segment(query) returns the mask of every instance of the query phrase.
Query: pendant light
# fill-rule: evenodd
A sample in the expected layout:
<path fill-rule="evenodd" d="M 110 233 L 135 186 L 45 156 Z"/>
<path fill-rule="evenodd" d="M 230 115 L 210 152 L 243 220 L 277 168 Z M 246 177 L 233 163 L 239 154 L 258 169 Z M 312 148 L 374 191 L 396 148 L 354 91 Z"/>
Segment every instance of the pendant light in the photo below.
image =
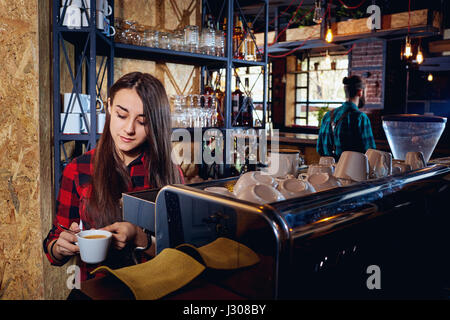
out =
<path fill-rule="evenodd" d="M 328 43 L 331 43 L 333 40 L 333 34 L 331 28 L 331 24 L 332 23 L 328 22 L 327 30 L 326 34 L 325 39 Z"/>
<path fill-rule="evenodd" d="M 421 49 L 419 46 L 418 51 L 416 58 L 417 63 L 420 64 L 422 63 L 424 59 L 423 55 L 421 51 Z"/>
<path fill-rule="evenodd" d="M 333 40 L 333 35 L 331 27 L 331 7 L 329 2 L 328 7 L 328 12 L 327 27 L 327 31 L 325 37 L 326 42 L 331 43 Z"/>
<path fill-rule="evenodd" d="M 429 73 L 428 77 L 427 78 L 428 81 L 431 82 L 433 81 L 433 77 L 432 73 Z"/>
<path fill-rule="evenodd" d="M 408 58 L 412 57 L 412 50 L 411 41 L 409 36 L 406 37 L 406 42 L 403 55 L 404 55 L 405 58 L 410 59 Z"/>

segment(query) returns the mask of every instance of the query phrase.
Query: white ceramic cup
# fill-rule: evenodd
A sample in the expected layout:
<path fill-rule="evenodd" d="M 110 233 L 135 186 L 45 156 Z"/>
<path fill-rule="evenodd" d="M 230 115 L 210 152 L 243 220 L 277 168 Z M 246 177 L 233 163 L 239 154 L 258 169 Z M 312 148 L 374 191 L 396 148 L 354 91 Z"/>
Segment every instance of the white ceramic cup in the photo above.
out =
<path fill-rule="evenodd" d="M 335 177 L 331 174 L 323 172 L 318 172 L 308 176 L 307 180 L 314 188 L 317 192 L 323 191 L 335 188 L 341 186 L 341 184 L 336 177 Z"/>
<path fill-rule="evenodd" d="M 425 167 L 426 165 L 424 158 L 423 153 L 419 151 L 420 152 L 407 152 L 406 156 L 405 157 L 405 164 L 406 164 L 410 165 L 412 170 L 420 169 Z"/>
<path fill-rule="evenodd" d="M 284 180 L 278 185 L 278 189 L 286 199 L 288 199 L 302 196 L 313 193 L 316 191 L 312 185 L 307 181 L 300 180 L 295 178 L 291 178 L 289 179 Z"/>
<path fill-rule="evenodd" d="M 341 155 L 335 169 L 334 176 L 338 178 L 345 179 L 349 179 L 357 182 L 367 180 L 369 172 L 369 165 L 367 157 L 365 154 L 359 152 L 349 151 L 344 151 Z"/>
<path fill-rule="evenodd" d="M 96 132 L 100 134 L 104 132 L 103 131 L 106 119 L 106 114 L 104 113 L 98 113 L 96 114 L 97 120 L 96 118 L 97 124 L 97 128 Z M 89 133 L 88 128 L 90 128 L 90 117 L 91 117 L 90 113 L 84 113 L 86 121 L 84 119 L 82 114 L 80 115 L 81 117 L 81 127 L 80 132 L 83 133 Z"/>
<path fill-rule="evenodd" d="M 277 181 L 271 176 L 262 172 L 258 171 L 251 171 L 247 172 L 240 176 L 233 188 L 233 193 L 237 196 L 243 191 L 247 188 L 253 185 L 260 184 L 269 185 L 275 187 L 277 186 Z"/>
<path fill-rule="evenodd" d="M 107 0 L 104 1 L 103 11 L 105 16 L 110 16 L 112 13 L 112 9 L 111 5 L 109 5 Z"/>
<path fill-rule="evenodd" d="M 73 6 L 75 6 L 79 8 L 83 8 L 83 4 L 85 9 L 90 7 L 90 0 L 71 0 L 71 3 L 69 3 Z"/>
<path fill-rule="evenodd" d="M 103 131 L 105 124 L 106 118 L 106 114 L 104 113 L 97 113 L 97 133 L 101 134 Z"/>
<path fill-rule="evenodd" d="M 105 4 L 104 4 L 106 0 L 96 0 L 96 10 L 100 11 L 104 11 Z"/>
<path fill-rule="evenodd" d="M 392 155 L 388 152 L 386 152 L 374 149 L 368 149 L 365 153 L 368 159 L 369 163 L 369 178 L 379 178 L 387 176 L 392 174 Z"/>
<path fill-rule="evenodd" d="M 299 167 L 299 164 L 301 160 L 299 151 L 287 149 L 281 149 L 277 151 L 269 151 L 267 173 L 275 177 L 285 176 L 289 174 L 296 175 Z"/>
<path fill-rule="evenodd" d="M 87 27 L 89 26 L 90 14 L 90 10 L 89 8 L 85 10 L 82 10 L 81 14 L 82 22 L 82 27 Z"/>
<path fill-rule="evenodd" d="M 228 190 L 227 188 L 223 187 L 207 187 L 203 189 L 205 191 L 222 195 L 234 198 L 235 197 L 233 193 Z"/>
<path fill-rule="evenodd" d="M 81 27 L 82 23 L 81 15 L 81 11 L 79 7 L 71 5 L 70 5 L 66 7 L 66 10 L 62 24 L 62 25 L 67 27 L 70 29 L 77 29 Z M 64 7 L 60 7 L 60 18 L 62 18 Z"/>
<path fill-rule="evenodd" d="M 326 165 L 331 166 L 335 165 L 335 159 L 333 157 L 329 156 L 321 156 L 319 160 L 319 164 L 322 165 Z"/>
<path fill-rule="evenodd" d="M 279 201 L 285 200 L 285 197 L 275 188 L 269 185 L 261 184 L 257 184 L 246 188 L 238 194 L 237 193 L 237 198 L 243 200 L 251 202 L 260 204 L 271 203 Z"/>
<path fill-rule="evenodd" d="M 78 94 L 79 101 L 76 94 L 68 93 L 64 93 L 63 98 L 63 112 L 75 113 L 79 113 L 83 112 L 86 113 L 90 112 L 90 105 L 91 101 L 90 99 L 90 95 L 84 94 Z M 103 102 L 100 98 L 96 98 L 96 103 L 100 104 L 100 108 L 97 112 L 104 112 L 104 106 Z"/>
<path fill-rule="evenodd" d="M 312 164 L 312 165 L 309 166 L 307 171 L 308 175 L 311 175 L 317 173 L 327 173 L 331 175 L 334 173 L 334 167 L 331 165 Z"/>
<path fill-rule="evenodd" d="M 80 134 L 81 130 L 81 121 L 80 123 L 81 117 L 80 119 L 81 114 L 79 113 L 61 113 L 60 116 L 60 128 L 62 133 L 65 134 Z"/>
<path fill-rule="evenodd" d="M 404 173 L 412 170 L 411 165 L 407 164 L 403 161 L 399 160 L 393 160 L 393 165 L 392 163 L 393 169 L 393 174 Z"/>
<path fill-rule="evenodd" d="M 110 24 L 110 19 L 105 17 L 104 20 L 104 29 L 103 33 L 107 36 L 114 36 L 116 32 L 115 28 Z"/>
<path fill-rule="evenodd" d="M 80 250 L 80 256 L 82 261 L 90 264 L 94 264 L 102 262 L 106 259 L 112 236 L 111 232 L 104 230 L 86 230 L 78 233 L 77 236 L 77 244 Z M 85 236 L 104 236 L 101 238 L 89 239 Z"/>
<path fill-rule="evenodd" d="M 96 15 L 96 25 L 97 29 L 104 30 L 105 28 L 105 17 L 103 11 L 97 10 Z"/>

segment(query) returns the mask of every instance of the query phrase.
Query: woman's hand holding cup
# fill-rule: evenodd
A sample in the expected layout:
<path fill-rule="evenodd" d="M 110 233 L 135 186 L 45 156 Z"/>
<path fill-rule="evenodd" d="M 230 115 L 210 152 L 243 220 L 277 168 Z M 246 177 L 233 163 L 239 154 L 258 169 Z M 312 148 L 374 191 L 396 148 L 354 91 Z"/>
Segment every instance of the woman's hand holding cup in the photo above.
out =
<path fill-rule="evenodd" d="M 53 249 L 53 253 L 57 259 L 62 257 L 71 256 L 75 255 L 79 253 L 79 247 L 75 244 L 77 241 L 77 236 L 74 234 L 81 231 L 77 222 L 73 222 L 69 229 L 73 232 L 66 231 L 62 231 L 58 239 L 57 239 Z"/>

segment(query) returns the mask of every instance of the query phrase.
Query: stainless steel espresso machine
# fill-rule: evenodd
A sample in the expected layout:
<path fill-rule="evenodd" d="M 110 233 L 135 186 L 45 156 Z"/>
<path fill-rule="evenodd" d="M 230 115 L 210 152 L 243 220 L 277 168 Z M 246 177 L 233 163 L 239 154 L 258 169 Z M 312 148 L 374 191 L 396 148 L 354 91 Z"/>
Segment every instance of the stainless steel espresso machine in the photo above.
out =
<path fill-rule="evenodd" d="M 173 248 L 185 243 L 198 247 L 208 244 L 220 237 L 228 238 L 247 246 L 259 256 L 260 260 L 256 265 L 235 270 L 208 270 L 207 279 L 247 299 L 407 299 L 448 298 L 449 275 L 450 223 L 450 166 L 443 164 L 433 164 L 425 168 L 383 178 L 361 182 L 283 201 L 261 205 L 205 191 L 205 187 L 222 186 L 232 189 L 237 177 L 189 185 L 171 185 L 160 189 L 124 194 L 124 219 L 155 231 L 158 253 L 167 248 Z"/>

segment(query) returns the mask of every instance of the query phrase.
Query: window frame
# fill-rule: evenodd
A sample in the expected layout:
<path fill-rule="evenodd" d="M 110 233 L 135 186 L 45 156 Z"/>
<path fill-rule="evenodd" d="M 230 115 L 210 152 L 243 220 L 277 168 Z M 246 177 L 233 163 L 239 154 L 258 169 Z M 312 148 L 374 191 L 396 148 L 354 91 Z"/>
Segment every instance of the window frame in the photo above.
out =
<path fill-rule="evenodd" d="M 335 105 L 336 108 L 342 105 L 343 101 L 310 101 L 310 72 L 313 70 L 310 70 L 310 59 L 319 56 L 312 56 L 308 55 L 302 59 L 300 57 L 296 57 L 296 65 L 297 65 L 306 59 L 306 71 L 300 70 L 295 71 L 295 95 L 294 106 L 295 110 L 294 125 L 299 127 L 306 128 L 319 129 L 320 125 L 317 126 L 309 124 L 310 110 L 311 106 L 325 106 L 329 108 L 331 105 Z M 300 99 L 298 95 L 298 90 L 306 90 L 306 101 Z M 301 86 L 300 79 L 300 74 L 306 74 L 306 86 Z M 299 114 L 298 109 L 301 113 L 302 106 L 305 106 L 306 110 L 306 117 Z M 337 56 L 343 56 L 346 54 L 334 54 Z M 300 123 L 305 119 L 306 125 Z M 349 72 L 349 64 L 347 67 L 347 75 Z"/>

